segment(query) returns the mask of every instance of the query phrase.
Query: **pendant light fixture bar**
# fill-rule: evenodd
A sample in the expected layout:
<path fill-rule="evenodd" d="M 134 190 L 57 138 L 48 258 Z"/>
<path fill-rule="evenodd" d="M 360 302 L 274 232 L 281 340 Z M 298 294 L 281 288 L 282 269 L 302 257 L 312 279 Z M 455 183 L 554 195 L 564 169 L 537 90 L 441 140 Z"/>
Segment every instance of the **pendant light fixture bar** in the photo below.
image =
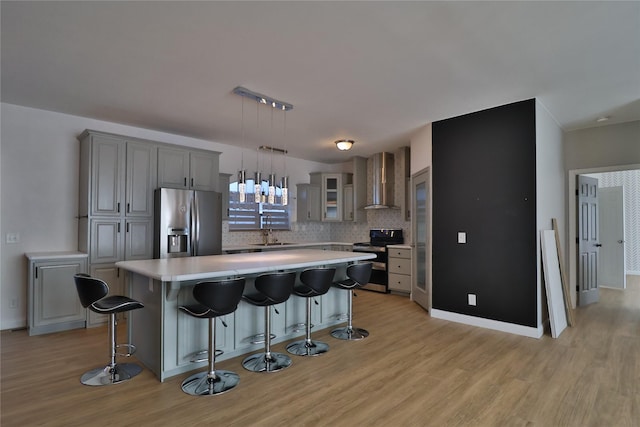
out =
<path fill-rule="evenodd" d="M 274 108 L 285 111 L 293 110 L 293 105 L 285 102 L 277 100 L 268 96 L 254 92 L 250 90 L 240 86 L 233 89 L 233 93 L 241 96 L 249 98 L 263 104 L 269 105 Z"/>
<path fill-rule="evenodd" d="M 267 151 L 271 153 L 286 154 L 287 154 L 287 150 L 276 148 L 269 146 L 264 145 L 259 147 L 260 150 Z"/>

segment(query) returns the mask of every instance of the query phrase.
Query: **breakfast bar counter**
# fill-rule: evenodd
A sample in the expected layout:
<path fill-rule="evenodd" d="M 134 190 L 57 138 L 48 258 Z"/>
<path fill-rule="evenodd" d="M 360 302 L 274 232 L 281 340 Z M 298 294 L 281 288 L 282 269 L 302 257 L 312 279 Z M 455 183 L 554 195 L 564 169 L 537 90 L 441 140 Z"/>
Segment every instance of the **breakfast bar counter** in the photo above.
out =
<path fill-rule="evenodd" d="M 128 272 L 127 281 L 130 296 L 144 304 L 146 308 L 128 313 L 129 341 L 137 347 L 135 356 L 161 380 L 205 366 L 207 362 L 191 362 L 194 353 L 207 348 L 208 338 L 208 324 L 178 311 L 178 306 L 193 303 L 192 288 L 195 283 L 204 280 L 220 280 L 238 277 L 246 278 L 245 292 L 252 290 L 254 278 L 260 274 L 279 271 L 299 271 L 314 267 L 336 267 L 335 281 L 346 278 L 346 269 L 348 265 L 373 258 L 373 254 L 311 249 L 293 249 L 276 251 L 179 258 L 129 261 L 117 262 L 117 266 Z M 223 360 L 260 349 L 262 345 L 256 342 L 256 335 L 264 331 L 264 312 L 242 301 L 234 313 L 221 317 L 229 327 L 224 327 L 223 322 L 216 322 L 217 348 L 225 352 L 215 360 Z M 304 335 L 304 329 L 298 326 L 305 321 L 305 300 L 292 295 L 287 302 L 275 306 L 279 313 L 272 318 L 272 332 L 276 335 L 273 344 Z M 347 292 L 333 288 L 319 298 L 320 310 L 314 310 L 312 321 L 316 329 L 321 329 L 343 322 L 342 316 L 346 311 Z"/>

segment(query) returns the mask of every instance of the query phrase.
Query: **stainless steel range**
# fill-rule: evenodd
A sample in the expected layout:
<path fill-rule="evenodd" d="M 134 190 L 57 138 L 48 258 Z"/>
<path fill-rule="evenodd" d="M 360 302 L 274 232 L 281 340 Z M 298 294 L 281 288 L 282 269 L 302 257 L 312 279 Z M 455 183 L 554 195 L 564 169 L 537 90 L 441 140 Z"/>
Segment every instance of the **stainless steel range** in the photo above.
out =
<path fill-rule="evenodd" d="M 404 244 L 403 229 L 371 229 L 369 234 L 371 238 L 369 242 L 354 243 L 352 251 L 357 252 L 364 252 L 376 254 L 376 259 L 372 260 L 373 266 L 370 282 L 361 288 L 384 293 L 388 293 L 388 283 L 387 266 L 388 262 L 387 245 L 394 244 Z"/>

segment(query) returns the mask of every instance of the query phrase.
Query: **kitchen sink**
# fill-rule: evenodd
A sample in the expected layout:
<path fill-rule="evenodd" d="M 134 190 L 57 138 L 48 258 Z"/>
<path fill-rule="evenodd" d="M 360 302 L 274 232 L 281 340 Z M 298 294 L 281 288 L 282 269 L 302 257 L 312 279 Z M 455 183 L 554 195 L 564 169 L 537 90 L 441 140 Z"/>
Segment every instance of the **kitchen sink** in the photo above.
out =
<path fill-rule="evenodd" d="M 259 246 L 279 246 L 292 245 L 296 243 L 286 242 L 274 242 L 270 243 L 255 243 L 250 245 Z"/>

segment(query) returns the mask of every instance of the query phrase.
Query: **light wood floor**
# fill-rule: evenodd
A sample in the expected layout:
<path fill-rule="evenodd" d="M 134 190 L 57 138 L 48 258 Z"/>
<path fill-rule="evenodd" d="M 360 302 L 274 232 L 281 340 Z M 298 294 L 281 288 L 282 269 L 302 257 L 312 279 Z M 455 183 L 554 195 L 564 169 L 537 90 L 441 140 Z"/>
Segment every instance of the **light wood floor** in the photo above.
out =
<path fill-rule="evenodd" d="M 371 337 L 359 342 L 338 341 L 329 336 L 329 330 L 316 331 L 314 337 L 332 345 L 328 354 L 314 358 L 294 357 L 293 367 L 275 374 L 258 374 L 245 371 L 237 358 L 219 363 L 218 368 L 234 370 L 242 377 L 239 386 L 225 395 L 193 398 L 180 391 L 182 376 L 160 383 L 148 369 L 130 382 L 111 387 L 87 387 L 79 383 L 81 373 L 106 361 L 106 328 L 77 330 L 28 338 L 26 331 L 1 332 L 1 427 L 17 426 L 134 425 L 179 426 L 185 425 L 268 426 L 435 426 L 454 425 L 483 426 L 640 426 L 640 276 L 631 276 L 627 291 L 601 289 L 601 302 L 576 311 L 576 327 L 566 329 L 557 340 L 547 335 L 539 340 L 432 319 L 427 313 L 404 297 L 360 291 L 355 301 L 355 325 L 369 329 Z M 283 343 L 274 348 L 283 352 Z"/>

